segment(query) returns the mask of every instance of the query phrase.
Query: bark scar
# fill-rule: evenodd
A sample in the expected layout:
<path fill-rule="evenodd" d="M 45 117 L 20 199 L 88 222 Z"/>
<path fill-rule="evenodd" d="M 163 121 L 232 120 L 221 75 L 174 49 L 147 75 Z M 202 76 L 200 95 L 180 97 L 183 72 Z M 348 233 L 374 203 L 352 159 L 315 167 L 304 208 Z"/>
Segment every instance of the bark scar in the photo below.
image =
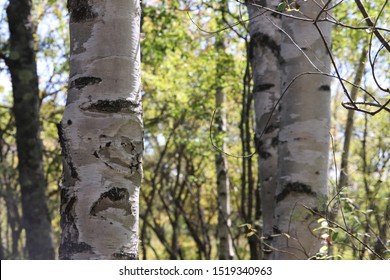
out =
<path fill-rule="evenodd" d="M 81 109 L 86 111 L 104 113 L 125 113 L 132 112 L 130 113 L 136 112 L 136 108 L 140 107 L 140 103 L 135 102 L 125 99 L 119 99 L 117 100 L 98 100 L 95 102 L 87 104 L 82 105 Z"/>
<path fill-rule="evenodd" d="M 279 202 L 283 200 L 290 194 L 294 192 L 297 193 L 305 193 L 309 195 L 310 196 L 317 197 L 317 193 L 312 191 L 312 190 L 311 186 L 308 185 L 303 183 L 297 182 L 292 182 L 294 183 L 289 183 L 283 188 L 282 192 L 277 195 L 276 198 L 276 202 Z"/>
<path fill-rule="evenodd" d="M 121 209 L 125 211 L 128 216 L 132 214 L 131 206 L 129 202 L 130 195 L 127 189 L 123 188 L 114 187 L 109 190 L 101 195 L 98 200 L 94 202 L 92 206 L 90 211 L 90 215 L 95 216 L 100 212 L 112 208 Z"/>
<path fill-rule="evenodd" d="M 70 88 L 76 88 L 79 90 L 85 87 L 90 85 L 99 84 L 102 80 L 101 78 L 97 77 L 81 77 L 72 81 L 70 85 Z"/>

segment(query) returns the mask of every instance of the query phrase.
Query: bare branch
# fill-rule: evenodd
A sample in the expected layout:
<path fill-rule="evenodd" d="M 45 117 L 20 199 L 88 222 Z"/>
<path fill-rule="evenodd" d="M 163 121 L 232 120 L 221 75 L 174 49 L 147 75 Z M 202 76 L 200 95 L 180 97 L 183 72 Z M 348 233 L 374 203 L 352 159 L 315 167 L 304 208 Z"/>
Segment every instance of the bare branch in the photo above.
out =
<path fill-rule="evenodd" d="M 376 23 L 373 22 L 367 12 L 363 4 L 360 0 L 355 0 L 355 2 L 358 8 L 364 17 L 365 20 L 368 26 L 372 28 L 373 32 L 378 39 L 387 50 L 389 53 L 390 51 L 390 47 L 389 42 L 385 40 L 383 36 L 381 34 L 376 27 Z M 384 8 L 388 2 L 388 0 L 386 0 L 383 6 Z M 382 9 L 381 12 L 383 9 L 382 7 Z"/>

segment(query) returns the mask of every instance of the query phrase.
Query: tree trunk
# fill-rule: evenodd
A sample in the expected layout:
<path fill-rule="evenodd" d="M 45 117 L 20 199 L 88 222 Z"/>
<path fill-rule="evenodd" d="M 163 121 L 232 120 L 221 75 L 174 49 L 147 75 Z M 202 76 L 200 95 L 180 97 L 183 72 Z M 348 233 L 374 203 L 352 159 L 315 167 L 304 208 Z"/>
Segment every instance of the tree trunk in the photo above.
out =
<path fill-rule="evenodd" d="M 54 259 L 55 255 L 52 237 L 51 222 L 46 201 L 45 193 L 47 186 L 44 175 L 42 145 L 40 137 L 40 128 L 39 111 L 40 107 L 38 81 L 34 45 L 31 17 L 31 0 L 10 0 L 7 8 L 7 12 L 10 35 L 10 54 L 6 62 L 10 71 L 12 82 L 14 103 L 13 107 L 16 129 L 16 140 L 18 155 L 18 161 L 19 180 L 21 188 L 21 195 L 24 227 L 26 231 L 26 242 L 29 259 Z"/>
<path fill-rule="evenodd" d="M 248 1 L 249 23 L 249 32 L 251 37 L 250 52 L 250 57 L 253 75 L 253 84 L 254 105 L 256 120 L 255 142 L 258 154 L 258 171 L 259 183 L 261 187 L 261 210 L 263 222 L 262 233 L 264 239 L 263 250 L 263 256 L 266 260 L 270 258 L 270 237 L 273 233 L 275 200 L 274 199 L 277 182 L 278 152 L 279 110 L 275 107 L 280 96 L 280 85 L 281 73 L 279 60 L 280 56 L 281 32 L 273 24 L 280 26 L 281 22 L 280 15 L 273 13 L 265 12 L 265 10 L 250 4 L 258 4 L 275 10 L 280 1 L 278 0 L 269 0 L 267 1 Z"/>
<path fill-rule="evenodd" d="M 215 156 L 217 183 L 218 216 L 219 260 L 230 260 L 234 257 L 232 238 L 230 232 L 231 223 L 230 216 L 230 188 L 228 174 L 228 163 L 225 155 L 221 153 L 217 152 Z M 218 59 L 216 73 L 217 74 L 216 81 L 216 114 L 215 118 L 217 146 L 223 150 L 225 150 L 225 143 L 224 139 L 226 131 L 226 108 L 225 110 L 226 96 L 223 87 L 222 87 L 224 71 L 224 65 L 223 58 L 226 57 L 225 48 L 223 38 L 219 35 L 216 40 L 216 51 L 218 54 Z"/>
<path fill-rule="evenodd" d="M 68 0 L 68 7 L 70 15 L 70 36 L 71 46 L 69 87 L 67 102 L 63 118 L 59 128 L 59 135 L 64 157 L 64 170 L 61 197 L 61 220 L 62 234 L 60 248 L 60 259 L 138 259 L 138 219 L 139 190 L 142 178 L 143 131 L 140 72 L 140 20 L 141 12 L 139 0 L 129 0 L 106 1 L 100 0 L 88 1 Z"/>
<path fill-rule="evenodd" d="M 329 72 L 330 62 L 328 53 L 316 27 L 313 23 L 283 16 L 283 29 L 288 35 L 283 36 L 281 49 L 282 67 L 282 80 L 284 88 L 288 87 L 293 80 L 296 79 L 288 89 L 281 102 L 281 107 L 279 139 L 278 183 L 276 193 L 275 222 L 274 230 L 279 236 L 274 238 L 272 246 L 276 248 L 273 259 L 306 259 L 316 254 L 322 246 L 319 236 L 320 232 L 312 232 L 314 228 L 318 227 L 317 218 L 305 207 L 324 213 L 327 201 L 327 187 L 330 117 L 330 79 L 324 75 L 316 74 L 302 74 L 309 72 Z M 321 9 L 316 1 L 297 1 L 301 11 L 291 14 L 298 16 L 304 15 L 312 19 L 316 18 Z M 329 47 L 332 33 L 329 22 L 317 23 Z M 317 70 L 301 52 L 305 52 L 308 57 L 317 66 Z M 290 40 L 292 39 L 299 47 Z"/>
<path fill-rule="evenodd" d="M 354 118 L 355 110 L 349 110 L 347 114 L 347 118 L 344 135 L 343 134 L 344 140 L 342 153 L 341 160 L 341 167 L 339 179 L 336 190 L 334 195 L 338 196 L 340 191 L 348 185 L 348 165 L 350 149 L 350 144 L 351 142 L 354 123 Z M 361 83 L 364 73 L 365 65 L 365 61 L 367 54 L 367 48 L 368 47 L 364 46 L 359 60 L 353 84 L 359 87 Z M 340 208 L 339 204 L 336 200 L 336 202 L 332 208 L 329 218 L 332 222 L 336 219 L 338 212 Z M 351 92 L 351 100 L 356 101 L 358 91 L 358 87 L 352 87 Z"/>

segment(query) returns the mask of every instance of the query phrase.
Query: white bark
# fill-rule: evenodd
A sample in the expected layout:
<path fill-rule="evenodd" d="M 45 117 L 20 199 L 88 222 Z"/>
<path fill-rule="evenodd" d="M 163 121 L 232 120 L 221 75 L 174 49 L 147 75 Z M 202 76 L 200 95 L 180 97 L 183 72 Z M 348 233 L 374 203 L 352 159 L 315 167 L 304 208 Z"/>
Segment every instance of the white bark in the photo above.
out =
<path fill-rule="evenodd" d="M 230 185 L 228 175 L 228 163 L 226 157 L 222 154 L 218 153 L 216 156 L 217 184 L 218 200 L 218 228 L 219 250 L 219 259 L 224 260 L 229 260 L 233 259 L 234 253 L 233 248 L 232 237 L 230 233 L 231 224 L 230 213 Z M 217 104 L 216 108 L 223 108 L 224 100 L 224 93 L 221 91 L 217 91 L 217 98 L 216 96 Z M 225 126 L 226 120 L 225 114 L 222 112 L 221 123 L 217 125 L 223 129 L 218 132 L 222 133 L 226 132 Z M 223 143 L 221 148 L 224 149 L 226 145 Z"/>
<path fill-rule="evenodd" d="M 215 156 L 217 189 L 218 213 L 218 249 L 219 259 L 224 260 L 231 260 L 234 256 L 233 243 L 230 230 L 231 226 L 230 209 L 230 183 L 228 173 L 228 162 L 226 157 L 224 154 L 217 152 Z M 216 94 L 215 102 L 216 112 L 215 119 L 216 131 L 215 135 L 217 140 L 217 145 L 224 151 L 226 147 L 225 143 L 226 125 L 226 97 L 225 90 L 223 87 L 224 76 L 226 73 L 226 49 L 224 41 L 223 34 L 219 34 L 216 38 L 215 47 L 217 55 L 216 68 L 215 88 Z M 223 26 L 222 20 L 217 20 L 218 29 Z M 226 1 L 222 1 L 221 5 L 225 6 L 227 5 Z"/>
<path fill-rule="evenodd" d="M 233 248 L 232 237 L 230 233 L 231 224 L 230 213 L 230 185 L 228 175 L 228 164 L 225 154 L 217 153 L 215 157 L 217 175 L 218 219 L 219 259 L 224 260 L 232 260 L 234 255 Z M 217 137 L 220 138 L 222 145 L 221 147 L 224 151 L 226 147 L 223 137 L 226 132 L 226 115 L 224 105 L 226 102 L 226 97 L 222 87 L 218 86 L 216 92 L 216 107 L 219 112 L 216 113 Z M 217 73 L 220 72 L 217 68 Z M 216 78 L 220 80 L 220 77 Z"/>
<path fill-rule="evenodd" d="M 88 1 L 67 1 L 71 17 L 70 26 L 71 54 L 70 61 L 70 74 L 68 98 L 59 133 L 65 159 L 61 209 L 63 231 L 59 257 L 67 259 L 138 259 L 138 204 L 139 190 L 142 176 L 143 129 L 140 85 L 140 3 L 136 0 L 118 0 L 114 1 L 90 0 Z"/>
<path fill-rule="evenodd" d="M 323 213 L 327 200 L 327 184 L 329 141 L 330 113 L 330 79 L 323 75 L 304 75 L 296 79 L 281 101 L 281 118 L 279 138 L 279 179 L 276 193 L 275 226 L 276 233 L 287 233 L 290 238 L 283 234 L 274 239 L 273 246 L 277 248 L 273 257 L 277 259 L 306 259 L 316 254 L 322 245 L 318 232 L 312 232 L 312 229 L 319 226 L 315 221 L 319 218 L 313 216 L 304 206 Z M 303 73 L 317 71 L 302 54 L 303 51 L 321 71 L 328 72 L 330 65 L 329 57 L 323 41 L 313 23 L 283 17 L 283 29 L 295 42 L 299 48 L 287 36 L 283 36 L 283 40 L 281 52 L 283 74 L 282 78 L 284 89 L 295 78 Z M 295 15 L 303 16 L 315 19 L 321 10 L 317 1 L 297 1 L 300 6 L 300 13 Z M 329 23 L 320 23 L 319 26 L 329 46 L 331 29 Z"/>
<path fill-rule="evenodd" d="M 251 38 L 251 62 L 253 74 L 253 83 L 254 105 L 256 120 L 256 133 L 255 138 L 258 155 L 258 175 L 261 188 L 261 209 L 263 222 L 262 233 L 264 239 L 263 250 L 265 259 L 269 258 L 270 249 L 269 244 L 270 237 L 273 233 L 275 200 L 274 200 L 277 181 L 278 151 L 279 115 L 279 110 L 275 107 L 280 96 L 281 73 L 279 60 L 280 56 L 281 32 L 275 25 L 280 26 L 281 22 L 280 15 L 267 12 L 263 9 L 257 6 L 252 6 L 251 3 L 258 4 L 264 7 L 275 9 L 280 2 L 279 0 L 270 0 L 266 1 L 249 1 L 248 10 L 250 19 L 249 26 L 249 30 Z"/>

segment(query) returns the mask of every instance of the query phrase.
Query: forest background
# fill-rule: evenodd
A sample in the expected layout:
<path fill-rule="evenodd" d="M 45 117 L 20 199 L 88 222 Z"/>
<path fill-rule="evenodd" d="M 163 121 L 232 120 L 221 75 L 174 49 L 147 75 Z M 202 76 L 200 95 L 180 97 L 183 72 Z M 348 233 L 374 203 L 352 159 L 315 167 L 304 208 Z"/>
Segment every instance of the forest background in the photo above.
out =
<path fill-rule="evenodd" d="M 143 165 L 144 175 L 140 197 L 140 259 L 219 259 L 217 174 L 214 157 L 219 153 L 212 145 L 224 141 L 224 151 L 232 155 L 245 155 L 255 152 L 254 138 L 255 120 L 253 106 L 250 60 L 247 54 L 250 44 L 247 7 L 239 1 L 147 1 L 142 2 L 142 75 L 145 136 Z M 339 77 L 356 85 L 347 84 L 348 96 L 338 79 L 333 79 L 331 89 L 332 111 L 329 180 L 330 198 L 336 198 L 331 205 L 340 203 L 337 227 L 333 224 L 323 224 L 330 234 L 323 237 L 325 245 L 320 257 L 339 259 L 374 259 L 390 257 L 390 180 L 389 176 L 390 116 L 386 105 L 389 100 L 389 53 L 374 35 L 375 27 L 367 28 L 367 23 L 354 1 L 339 1 L 333 10 L 334 17 L 345 25 L 332 28 L 332 53 Z M 47 185 L 46 197 L 54 238 L 54 248 L 58 248 L 60 241 L 60 189 L 62 169 L 62 159 L 57 127 L 63 115 L 66 98 L 69 70 L 68 60 L 69 54 L 68 13 L 65 1 L 33 1 L 32 18 L 39 79 L 40 120 L 42 129 L 44 174 Z M 0 1 L 0 147 L 0 259 L 28 259 L 22 211 L 17 152 L 15 141 L 16 129 L 12 106 L 12 89 L 8 68 L 2 59 L 9 53 L 9 38 L 6 9 L 8 1 Z M 261 241 L 261 231 L 256 229 L 262 218 L 259 203 L 260 184 L 257 175 L 258 162 L 256 154 L 250 157 L 227 156 L 230 187 L 230 229 L 235 259 L 260 258 L 254 252 Z M 390 6 L 387 1 L 363 1 L 371 20 L 389 43 Z M 210 127 L 216 103 L 215 96 L 220 86 L 226 94 L 226 133 L 215 138 L 215 129 Z M 348 130 L 352 130 L 348 159 L 348 186 L 340 190 L 342 156 L 346 148 L 344 144 Z M 353 99 L 362 109 L 354 114 L 348 101 L 354 89 L 358 89 Z M 223 44 L 218 44 L 219 38 L 223 38 Z M 287 12 L 286 3 L 281 9 Z"/>

